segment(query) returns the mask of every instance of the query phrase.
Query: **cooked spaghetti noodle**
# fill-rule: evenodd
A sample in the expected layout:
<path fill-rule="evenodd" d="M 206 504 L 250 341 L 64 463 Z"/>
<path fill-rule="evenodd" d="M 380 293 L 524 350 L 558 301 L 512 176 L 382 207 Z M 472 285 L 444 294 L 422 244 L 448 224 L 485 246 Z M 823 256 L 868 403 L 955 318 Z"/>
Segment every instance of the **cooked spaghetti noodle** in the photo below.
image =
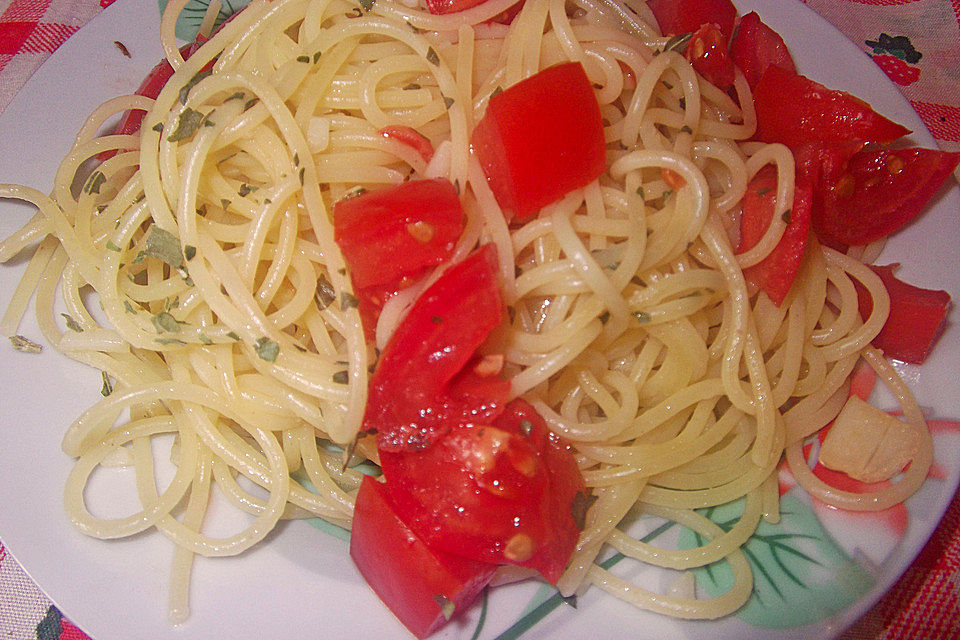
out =
<path fill-rule="evenodd" d="M 513 393 L 533 403 L 554 431 L 573 442 L 584 478 L 596 499 L 560 590 L 570 594 L 591 583 L 645 609 L 687 618 L 714 618 L 734 612 L 749 598 L 752 577 L 741 547 L 762 517 L 776 518 L 775 470 L 784 453 L 799 482 L 816 497 L 846 509 L 880 509 L 907 498 L 926 477 L 932 450 L 922 414 L 892 368 L 869 345 L 885 321 L 890 302 L 878 277 L 859 260 L 810 242 L 798 282 L 780 307 L 748 287 L 741 270 L 762 260 L 780 240 L 793 192 L 793 158 L 785 146 L 750 143 L 756 120 L 747 83 L 738 75 L 736 101 L 703 80 L 652 26 L 634 18 L 625 32 L 607 1 L 528 0 L 510 25 L 490 21 L 516 0 L 491 0 L 458 14 L 438 16 L 386 0 L 357 4 L 348 0 L 256 0 L 184 61 L 172 34 L 183 0 L 171 2 L 161 22 L 164 48 L 175 73 L 155 101 L 135 96 L 112 99 L 91 115 L 57 174 L 52 194 L 3 184 L 0 195 L 34 202 L 39 212 L 0 247 L 0 260 L 36 247 L 0 327 L 13 336 L 33 291 L 44 340 L 69 356 L 103 371 L 113 391 L 69 426 L 62 449 L 77 461 L 65 488 L 66 510 L 83 533 L 110 539 L 155 528 L 177 544 L 171 614 L 176 621 L 187 616 L 186 587 L 193 555 L 234 555 L 261 541 L 281 518 L 316 516 L 348 529 L 360 470 L 341 466 L 341 450 L 357 438 L 375 349 L 366 344 L 343 256 L 332 238 L 332 204 L 359 188 L 372 189 L 414 177 L 445 177 L 459 186 L 468 221 L 450 263 L 484 242 L 495 242 L 511 322 L 502 343 Z M 597 182 L 569 194 L 523 225 L 508 226 L 469 146 L 469 136 L 492 94 L 554 63 L 580 61 L 597 89 L 608 145 L 608 170 Z M 922 444 L 904 477 L 881 492 L 861 495 L 837 491 L 810 474 L 800 446 L 837 415 L 846 398 L 851 372 L 862 357 L 887 381 Z M 730 592 L 709 600 L 662 595 L 629 584 L 593 563 L 606 544 L 641 562 L 683 570 L 726 559 L 737 578 Z M 755 247 L 737 256 L 729 229 L 750 178 L 766 165 L 776 166 L 778 215 Z M 118 520 L 95 517 L 83 502 L 87 481 L 98 465 L 132 465 L 143 510 Z M 710 542 L 686 551 L 654 549 L 617 528 L 628 512 L 636 510 L 692 528 Z M 246 529 L 223 539 L 204 534 L 203 521 L 212 486 L 253 518 Z M 375 330 L 382 348 L 413 298 L 442 272 L 442 266 L 388 302 Z M 409 147 L 377 133 L 387 125 L 407 125 L 425 134 L 438 149 L 429 164 Z M 173 434 L 176 474 L 161 491 L 157 489 L 151 440 Z M 740 523 L 725 532 L 692 510 L 746 498 Z M 97 135 L 111 117 L 128 109 L 147 109 L 140 135 Z M 860 321 L 853 280 L 873 296 L 873 313 Z M 58 287 L 69 317 L 66 331 L 52 310 Z M 96 291 L 106 322 L 89 312 L 88 286 Z M 375 450 L 361 439 L 354 458 L 375 458 Z M 684 186 L 672 189 L 663 170 L 678 175 Z"/>

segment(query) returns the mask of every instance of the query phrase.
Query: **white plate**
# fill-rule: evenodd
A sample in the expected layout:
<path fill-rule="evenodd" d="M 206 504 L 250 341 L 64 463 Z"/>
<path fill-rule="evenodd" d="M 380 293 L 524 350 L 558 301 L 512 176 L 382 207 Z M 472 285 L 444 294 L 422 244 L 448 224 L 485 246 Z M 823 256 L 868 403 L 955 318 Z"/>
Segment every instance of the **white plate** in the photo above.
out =
<path fill-rule="evenodd" d="M 72 461 L 59 450 L 60 437 L 67 425 L 99 396 L 99 374 L 47 350 L 40 356 L 20 354 L 0 344 L 0 539 L 66 615 L 97 640 L 248 638 L 325 637 L 332 638 L 398 638 L 409 637 L 361 580 L 349 559 L 346 544 L 301 522 L 281 526 L 266 543 L 236 559 L 199 559 L 194 569 L 191 618 L 175 628 L 164 617 L 172 547 L 156 533 L 108 543 L 83 537 L 67 520 L 61 506 L 61 490 Z M 57 165 L 86 114 L 108 97 L 133 90 L 148 69 L 160 58 L 156 2 L 120 0 L 67 41 L 26 85 L 0 117 L 0 180 L 49 189 Z M 735 619 L 706 623 L 682 623 L 642 612 L 593 592 L 582 598 L 579 608 L 560 607 L 526 636 L 540 638 L 629 637 L 633 638 L 700 637 L 717 639 L 833 637 L 869 608 L 905 569 L 931 533 L 952 496 L 960 471 L 956 446 L 937 454 L 945 477 L 931 482 L 909 504 L 909 525 L 894 549 L 873 568 L 875 584 L 846 608 L 814 625 L 778 631 L 757 629 Z M 738 3 L 743 13 L 755 8 L 793 47 L 801 71 L 829 86 L 846 89 L 871 102 L 878 111 L 916 131 L 912 141 L 919 146 L 935 145 L 907 101 L 863 52 L 802 4 L 780 0 L 744 0 Z M 916 223 L 892 240 L 881 262 L 902 261 L 901 277 L 922 286 L 946 289 L 960 299 L 960 263 L 955 249 L 960 195 L 954 188 Z M 952 323 L 926 366 L 903 369 L 922 405 L 939 417 L 960 417 L 960 335 L 954 310 Z M 493 638 L 515 620 L 538 587 L 526 585 L 497 590 L 491 598 L 483 638 Z M 28 217 L 29 209 L 4 201 L 0 205 L 0 235 L 6 236 Z M 0 268 L 0 299 L 5 305 L 24 266 L 22 262 Z M 474 620 L 445 629 L 437 638 L 470 638 Z M 40 335 L 31 318 L 20 329 L 25 335 Z M 125 58 L 113 41 L 123 42 L 133 57 Z"/>

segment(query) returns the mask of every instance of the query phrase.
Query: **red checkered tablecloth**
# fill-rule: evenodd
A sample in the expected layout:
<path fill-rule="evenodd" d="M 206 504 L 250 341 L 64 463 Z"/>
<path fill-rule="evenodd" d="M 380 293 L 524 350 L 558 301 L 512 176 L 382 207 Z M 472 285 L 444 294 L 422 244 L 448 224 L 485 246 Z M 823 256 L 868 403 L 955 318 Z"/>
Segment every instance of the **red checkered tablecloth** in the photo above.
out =
<path fill-rule="evenodd" d="M 960 150 L 960 0 L 804 0 L 808 6 L 839 28 L 856 43 L 898 84 L 943 149 Z M 881 640 L 907 638 L 946 640 L 960 638 L 960 500 L 955 498 L 941 524 L 915 563 L 884 598 L 843 636 L 843 640 Z M 0 0 L 0 112 L 51 52 L 114 0 Z M 88 637 L 66 620 L 0 544 L 0 638 L 19 640 L 82 640 Z"/>

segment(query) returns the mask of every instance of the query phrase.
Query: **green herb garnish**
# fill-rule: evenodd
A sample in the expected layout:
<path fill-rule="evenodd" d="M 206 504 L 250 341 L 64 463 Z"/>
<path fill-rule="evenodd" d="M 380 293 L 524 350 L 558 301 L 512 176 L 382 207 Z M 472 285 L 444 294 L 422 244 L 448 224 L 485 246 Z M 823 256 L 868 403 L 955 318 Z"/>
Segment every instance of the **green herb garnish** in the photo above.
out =
<path fill-rule="evenodd" d="M 280 348 L 278 344 L 266 337 L 258 338 L 254 346 L 257 355 L 262 359 L 269 362 L 274 362 L 279 354 Z"/>

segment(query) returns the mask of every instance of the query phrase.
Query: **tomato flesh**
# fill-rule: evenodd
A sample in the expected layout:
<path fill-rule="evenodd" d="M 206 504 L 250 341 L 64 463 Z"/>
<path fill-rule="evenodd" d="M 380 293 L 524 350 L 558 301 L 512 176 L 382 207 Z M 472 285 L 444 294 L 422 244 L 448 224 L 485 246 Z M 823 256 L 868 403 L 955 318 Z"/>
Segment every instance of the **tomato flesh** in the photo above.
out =
<path fill-rule="evenodd" d="M 772 64 L 763 73 L 755 87 L 754 98 L 757 115 L 757 139 L 768 143 L 779 142 L 793 148 L 809 142 L 832 143 L 859 140 L 866 142 L 889 143 L 909 133 L 909 130 L 877 113 L 864 101 L 846 92 L 830 89 L 799 74 L 794 73 Z"/>
<path fill-rule="evenodd" d="M 911 148 L 907 149 L 863 149 L 849 154 L 845 160 L 843 150 L 820 155 L 821 161 L 820 178 L 815 200 L 812 224 L 817 237 L 831 246 L 867 244 L 897 231 L 919 214 L 939 191 L 960 162 L 960 154 L 928 149 Z"/>
<path fill-rule="evenodd" d="M 463 211 L 456 188 L 447 179 L 411 181 L 340 200 L 334 206 L 334 238 L 349 264 L 354 285 L 358 289 L 398 282 L 402 278 L 417 275 L 427 267 L 437 265 L 449 258 L 463 229 Z"/>
<path fill-rule="evenodd" d="M 795 63 L 782 37 L 762 21 L 756 12 L 750 12 L 741 18 L 734 38 L 731 44 L 731 55 L 737 67 L 741 69 L 749 86 L 754 88 L 765 70 L 770 66 L 777 66 L 792 73 L 796 73 Z"/>
<path fill-rule="evenodd" d="M 428 447 L 446 431 L 462 409 L 448 402 L 447 393 L 450 382 L 461 372 L 490 332 L 500 323 L 504 310 L 497 275 L 496 253 L 492 245 L 486 245 L 446 271 L 420 296 L 394 332 L 386 346 L 372 375 L 363 428 L 378 432 L 378 446 L 385 450 L 420 450 Z"/>
<path fill-rule="evenodd" d="M 489 582 L 497 568 L 493 565 L 474 561 L 429 547 L 399 517 L 385 485 L 368 476 L 363 478 L 356 500 L 350 542 L 350 556 L 367 582 L 398 619 L 418 638 L 425 638 L 445 624 L 450 616 L 465 611 Z"/>
<path fill-rule="evenodd" d="M 568 192 L 588 185 L 606 170 L 606 147 L 600 110 L 593 88 L 581 64 L 573 62 L 549 67 L 492 97 L 485 113 L 472 134 L 471 145 L 479 160 L 489 184 L 507 219 L 525 220 L 544 206 L 558 200 Z"/>
<path fill-rule="evenodd" d="M 812 187 L 804 178 L 798 177 L 795 182 L 794 197 L 789 214 L 789 222 L 778 244 L 762 261 L 743 270 L 745 279 L 761 289 L 779 307 L 787 295 L 799 270 L 805 249 L 810 226 L 812 199 Z M 771 224 L 776 206 L 777 174 L 775 167 L 767 164 L 750 181 L 743 199 L 740 229 L 740 241 L 737 252 L 741 253 L 748 250 L 757 244 Z"/>
<path fill-rule="evenodd" d="M 890 312 L 881 332 L 871 343 L 888 357 L 915 364 L 922 364 L 930 352 L 945 327 L 947 314 L 951 304 L 951 298 L 948 292 L 917 287 L 899 280 L 894 274 L 897 264 L 870 267 L 880 277 L 890 297 Z M 858 284 L 858 303 L 860 315 L 864 319 L 868 318 L 873 308 L 872 300 L 863 287 Z"/>
<path fill-rule="evenodd" d="M 718 25 L 712 23 L 702 25 L 692 34 L 691 39 L 685 50 L 684 56 L 705 79 L 719 88 L 726 90 L 733 86 L 735 78 L 735 69 L 733 61 L 729 54 L 727 37 L 722 33 Z"/>
<path fill-rule="evenodd" d="M 541 417 L 523 400 L 514 400 L 489 424 L 465 422 L 452 426 L 446 434 L 421 452 L 380 452 L 381 465 L 399 514 L 430 546 L 476 560 L 498 564 L 513 564 L 538 570 L 552 584 L 560 577 L 575 546 L 580 530 L 572 515 L 577 492 L 585 495 L 582 478 L 567 445 L 548 431 Z"/>
<path fill-rule="evenodd" d="M 725 37 L 729 39 L 733 33 L 737 12 L 736 8 L 730 0 L 647 0 L 647 4 L 656 18 L 662 33 L 669 35 L 696 31 L 702 25 L 710 23 L 716 24 Z"/>

